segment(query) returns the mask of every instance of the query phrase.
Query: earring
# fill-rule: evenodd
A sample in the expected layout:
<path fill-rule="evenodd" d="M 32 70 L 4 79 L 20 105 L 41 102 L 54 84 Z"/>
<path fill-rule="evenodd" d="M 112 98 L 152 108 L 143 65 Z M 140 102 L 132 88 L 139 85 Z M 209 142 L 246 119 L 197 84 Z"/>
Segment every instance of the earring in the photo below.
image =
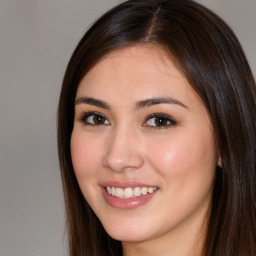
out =
<path fill-rule="evenodd" d="M 223 168 L 222 167 L 222 160 L 220 156 L 218 160 L 217 167 Z"/>

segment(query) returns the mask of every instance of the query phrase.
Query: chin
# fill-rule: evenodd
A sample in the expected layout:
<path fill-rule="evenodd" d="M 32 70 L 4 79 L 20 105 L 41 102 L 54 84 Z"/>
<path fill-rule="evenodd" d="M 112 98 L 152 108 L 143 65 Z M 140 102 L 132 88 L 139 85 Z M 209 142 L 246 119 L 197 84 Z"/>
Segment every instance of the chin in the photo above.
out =
<path fill-rule="evenodd" d="M 130 220 L 130 222 L 125 224 L 123 222 L 122 224 L 116 223 L 115 225 L 111 224 L 109 224 L 103 225 L 105 229 L 109 236 L 116 240 L 126 242 L 138 242 L 146 240 L 153 236 L 154 231 L 153 233 L 152 227 L 148 228 L 144 228 L 147 226 L 144 223 L 143 226 L 142 226 L 135 223 L 133 225 Z"/>
<path fill-rule="evenodd" d="M 145 234 L 135 234 L 131 232 L 126 233 L 122 232 L 108 232 L 107 230 L 108 235 L 114 239 L 118 241 L 125 242 L 141 242 L 147 240 L 148 237 L 145 237 Z"/>

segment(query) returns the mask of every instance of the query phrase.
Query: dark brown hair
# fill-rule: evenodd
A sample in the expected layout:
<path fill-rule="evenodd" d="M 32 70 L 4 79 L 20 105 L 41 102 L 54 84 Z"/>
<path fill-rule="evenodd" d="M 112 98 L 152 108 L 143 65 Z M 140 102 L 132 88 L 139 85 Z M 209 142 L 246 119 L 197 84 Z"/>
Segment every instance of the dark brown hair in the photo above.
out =
<path fill-rule="evenodd" d="M 123 3 L 110 10 L 95 23 L 83 37 L 72 55 L 65 74 L 59 103 L 58 122 L 58 142 L 60 166 L 62 175 L 66 206 L 66 213 L 70 251 L 70 256 L 91 256 L 122 255 L 121 243 L 110 238 L 82 195 L 73 171 L 70 150 L 70 139 L 73 127 L 74 117 L 74 102 L 78 85 L 88 70 L 104 56 L 114 50 L 131 45 L 156 45 L 163 48 L 174 59 L 177 66 L 185 76 L 190 84 L 203 101 L 211 117 L 216 139 L 222 161 L 222 167 L 216 167 L 216 178 L 206 238 L 204 245 L 204 256 L 235 256 L 256 255 L 256 126 L 256 88 L 253 76 L 242 49 L 236 37 L 230 28 L 215 14 L 201 5 L 190 0 L 132 0 Z"/>

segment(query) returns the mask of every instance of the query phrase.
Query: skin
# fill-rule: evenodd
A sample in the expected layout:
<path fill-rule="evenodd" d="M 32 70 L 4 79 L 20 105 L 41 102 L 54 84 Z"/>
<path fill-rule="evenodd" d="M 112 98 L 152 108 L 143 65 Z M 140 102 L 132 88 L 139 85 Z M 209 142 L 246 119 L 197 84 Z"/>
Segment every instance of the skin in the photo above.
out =
<path fill-rule="evenodd" d="M 216 160 L 216 153 L 211 121 L 206 109 L 195 92 L 167 55 L 162 50 L 151 47 L 130 46 L 111 53 L 98 62 L 85 76 L 79 85 L 76 98 L 74 127 L 71 139 L 71 152 L 74 169 L 82 193 L 110 236 L 122 242 L 124 256 L 133 255 L 189 256 L 200 255 L 202 249 L 206 223 L 211 202 L 215 174 Z M 122 182 L 133 181 L 158 187 L 151 200 L 145 204 L 131 209 L 120 209 L 110 206 L 103 197 L 101 184 L 107 181 L 113 181 Z M 164 97 L 172 98 L 173 102 L 149 105 L 138 107 L 137 102 Z M 108 104 L 109 109 L 78 101 L 84 97 L 89 97 L 103 101 Z M 87 112 L 96 112 L 103 116 L 103 123 L 96 125 L 92 116 L 80 119 Z M 164 113 L 165 117 L 157 118 L 148 116 L 156 113 Z M 164 125 L 159 125 L 159 119 Z M 168 121 L 170 117 L 174 122 Z"/>

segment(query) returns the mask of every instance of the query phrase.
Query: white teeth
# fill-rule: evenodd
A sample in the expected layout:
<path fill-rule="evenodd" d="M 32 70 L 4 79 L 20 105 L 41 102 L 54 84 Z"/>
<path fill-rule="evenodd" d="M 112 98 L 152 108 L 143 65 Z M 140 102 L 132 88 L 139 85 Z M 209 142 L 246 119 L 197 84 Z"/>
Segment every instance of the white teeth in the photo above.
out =
<path fill-rule="evenodd" d="M 115 195 L 116 197 L 123 198 L 124 196 L 124 190 L 121 188 L 116 188 L 115 193 L 116 191 Z"/>
<path fill-rule="evenodd" d="M 147 189 L 148 188 L 144 187 L 142 189 L 142 195 L 146 195 L 147 193 Z"/>
<path fill-rule="evenodd" d="M 108 194 L 113 194 L 111 195 L 116 196 L 116 189 L 113 187 L 112 186 L 111 193 Z"/>
<path fill-rule="evenodd" d="M 125 188 L 124 193 L 124 198 L 129 198 L 133 197 L 133 192 L 132 188 Z"/>
<path fill-rule="evenodd" d="M 139 187 L 135 187 L 134 192 L 134 196 L 141 196 L 141 188 Z"/>
<path fill-rule="evenodd" d="M 136 197 L 143 195 L 145 195 L 149 193 L 152 193 L 158 188 L 154 187 L 137 187 L 133 188 L 129 187 L 125 188 L 126 189 L 111 187 L 106 187 L 108 194 L 109 194 L 116 197 L 120 198 L 124 198 L 126 199 Z"/>
<path fill-rule="evenodd" d="M 152 188 L 148 188 L 148 193 L 153 193 L 154 192 L 154 188 L 150 187 Z"/>

